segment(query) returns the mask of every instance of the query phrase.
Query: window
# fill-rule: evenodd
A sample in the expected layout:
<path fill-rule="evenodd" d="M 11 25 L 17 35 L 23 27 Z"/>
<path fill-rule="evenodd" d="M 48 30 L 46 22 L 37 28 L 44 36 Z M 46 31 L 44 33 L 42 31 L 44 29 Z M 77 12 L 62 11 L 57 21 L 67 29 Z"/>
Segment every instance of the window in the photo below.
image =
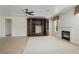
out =
<path fill-rule="evenodd" d="M 58 20 L 55 20 L 54 23 L 54 30 L 55 32 L 58 31 Z"/>
<path fill-rule="evenodd" d="M 58 31 L 58 22 L 59 16 L 55 16 L 54 18 L 53 16 L 54 26 L 54 30 L 55 32 Z"/>

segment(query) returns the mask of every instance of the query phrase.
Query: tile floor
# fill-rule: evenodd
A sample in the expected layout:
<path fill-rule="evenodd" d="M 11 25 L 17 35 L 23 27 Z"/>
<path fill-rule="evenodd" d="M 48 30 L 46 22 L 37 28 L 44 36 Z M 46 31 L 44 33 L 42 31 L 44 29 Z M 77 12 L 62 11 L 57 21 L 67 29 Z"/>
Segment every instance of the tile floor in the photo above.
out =
<path fill-rule="evenodd" d="M 4 38 L 0 38 L 0 54 L 18 54 L 22 53 L 25 47 L 27 41 L 27 37 L 8 37 Z"/>

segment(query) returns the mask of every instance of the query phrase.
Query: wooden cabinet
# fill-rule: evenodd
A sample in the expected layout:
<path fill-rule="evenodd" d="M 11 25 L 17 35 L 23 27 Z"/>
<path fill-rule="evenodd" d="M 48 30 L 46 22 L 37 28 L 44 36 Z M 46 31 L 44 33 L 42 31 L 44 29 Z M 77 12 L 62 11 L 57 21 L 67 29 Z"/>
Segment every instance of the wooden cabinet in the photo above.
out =
<path fill-rule="evenodd" d="M 48 25 L 49 27 L 48 23 L 49 25 L 48 19 L 44 18 L 28 18 L 27 21 L 27 35 L 30 36 L 45 36 L 49 34 L 49 28 Z M 35 29 L 38 28 L 37 30 Z"/>

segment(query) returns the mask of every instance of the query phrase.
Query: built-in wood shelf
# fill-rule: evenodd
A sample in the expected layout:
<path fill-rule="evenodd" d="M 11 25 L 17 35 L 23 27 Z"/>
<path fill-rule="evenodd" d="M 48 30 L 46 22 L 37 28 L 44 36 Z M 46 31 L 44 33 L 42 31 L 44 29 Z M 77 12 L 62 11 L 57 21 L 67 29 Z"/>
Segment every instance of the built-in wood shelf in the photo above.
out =
<path fill-rule="evenodd" d="M 48 29 L 49 29 L 48 24 L 48 19 L 44 18 L 28 18 L 27 21 L 27 33 L 28 31 L 27 35 L 30 36 L 45 36 L 49 34 Z M 37 30 L 37 28 L 38 28 L 38 29 Z"/>

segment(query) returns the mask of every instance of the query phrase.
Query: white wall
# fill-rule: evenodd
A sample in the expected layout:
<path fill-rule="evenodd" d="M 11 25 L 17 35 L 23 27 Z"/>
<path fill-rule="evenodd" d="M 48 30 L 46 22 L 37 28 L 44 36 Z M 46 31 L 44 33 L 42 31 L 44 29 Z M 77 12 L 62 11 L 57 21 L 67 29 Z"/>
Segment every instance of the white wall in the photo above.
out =
<path fill-rule="evenodd" d="M 12 36 L 27 36 L 27 22 L 26 17 L 21 17 L 17 16 L 19 17 L 9 17 L 12 19 Z M 10 31 L 6 31 L 6 27 L 5 23 L 6 15 L 5 17 L 1 16 L 0 17 L 0 37 L 5 37 L 6 33 L 9 34 L 11 33 Z"/>
<path fill-rule="evenodd" d="M 5 35 L 10 35 L 12 30 L 11 27 L 12 29 L 11 19 L 5 19 Z"/>
<path fill-rule="evenodd" d="M 27 22 L 26 17 L 12 17 L 12 36 L 27 36 Z"/>
<path fill-rule="evenodd" d="M 0 37 L 5 37 L 5 22 L 4 17 L 0 16 Z"/>
<path fill-rule="evenodd" d="M 79 44 L 79 16 L 78 15 L 74 15 L 74 8 L 71 8 L 71 9 L 67 11 L 62 13 L 59 15 L 60 17 L 58 24 L 59 22 L 59 29 L 57 33 L 56 32 L 57 36 L 57 37 L 61 38 L 61 31 L 63 30 L 70 31 L 71 32 L 70 41 L 75 43 Z"/>
<path fill-rule="evenodd" d="M 53 34 L 53 29 L 54 31 L 53 26 L 53 19 L 50 18 L 49 21 L 49 36 L 52 36 Z"/>

